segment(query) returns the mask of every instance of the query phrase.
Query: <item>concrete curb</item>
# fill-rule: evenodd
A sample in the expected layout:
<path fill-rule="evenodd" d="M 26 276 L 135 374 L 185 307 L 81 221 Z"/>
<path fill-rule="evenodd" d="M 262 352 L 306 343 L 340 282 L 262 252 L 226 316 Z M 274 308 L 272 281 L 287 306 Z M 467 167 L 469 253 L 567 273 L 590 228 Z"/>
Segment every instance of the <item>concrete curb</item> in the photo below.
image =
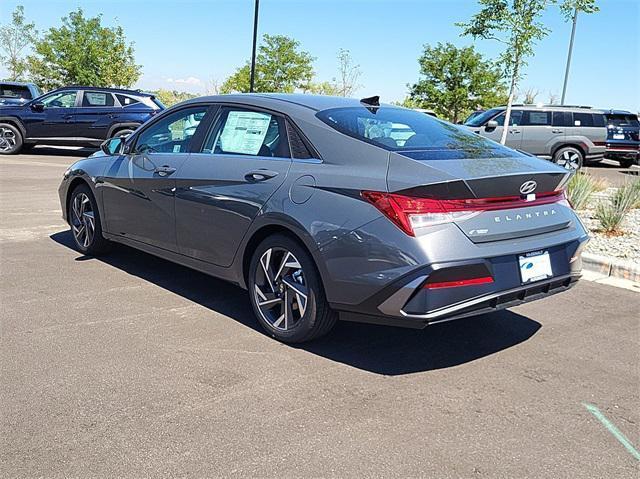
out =
<path fill-rule="evenodd" d="M 635 282 L 640 282 L 640 265 L 627 260 L 620 259 L 588 253 L 582 253 L 582 265 L 584 270 L 599 274 L 605 277 L 615 277 L 624 279 Z"/>

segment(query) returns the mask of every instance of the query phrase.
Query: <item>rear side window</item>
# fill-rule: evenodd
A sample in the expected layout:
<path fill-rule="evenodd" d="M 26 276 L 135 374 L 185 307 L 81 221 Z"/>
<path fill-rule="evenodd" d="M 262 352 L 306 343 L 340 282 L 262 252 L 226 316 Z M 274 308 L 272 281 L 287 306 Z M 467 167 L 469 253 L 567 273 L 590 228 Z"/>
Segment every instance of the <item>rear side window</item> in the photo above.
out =
<path fill-rule="evenodd" d="M 83 96 L 82 107 L 107 107 L 114 106 L 114 101 L 113 97 L 110 93 L 102 92 L 93 92 L 85 91 Z"/>
<path fill-rule="evenodd" d="M 574 122 L 574 126 L 590 127 L 594 126 L 593 114 L 589 113 L 574 113 L 573 116 Z"/>
<path fill-rule="evenodd" d="M 572 120 L 572 115 L 570 112 L 554 111 L 552 114 L 552 126 L 558 126 L 565 127 L 573 125 Z"/>
<path fill-rule="evenodd" d="M 204 144 L 203 153 L 273 157 L 290 157 L 289 146 L 287 142 L 284 123 L 283 119 L 270 113 L 237 108 L 224 108 L 215 126 L 209 133 Z"/>
<path fill-rule="evenodd" d="M 121 106 L 125 107 L 131 105 L 137 104 L 140 103 L 138 100 L 129 96 L 124 95 L 120 94 L 116 94 L 116 96 Z"/>
<path fill-rule="evenodd" d="M 14 85 L 0 84 L 0 97 L 7 98 L 28 99 L 32 99 L 31 93 L 28 87 L 19 85 Z"/>
<path fill-rule="evenodd" d="M 314 157 L 304 141 L 301 136 L 293 125 L 291 125 L 289 121 L 286 121 L 287 134 L 289 141 L 291 152 L 292 157 L 296 159 L 309 159 Z"/>
<path fill-rule="evenodd" d="M 518 153 L 480 136 L 466 129 L 413 110 L 388 106 L 374 107 L 355 107 L 337 108 L 320 111 L 316 115 L 319 119 L 339 132 L 364 142 L 372 144 L 387 150 L 404 152 L 409 151 L 431 151 L 428 155 L 418 154 L 416 159 L 422 159 L 487 158 L 518 156 Z"/>
<path fill-rule="evenodd" d="M 524 112 L 522 125 L 537 126 L 546 126 L 551 125 L 551 112 L 545 111 L 540 111 L 530 110 Z"/>

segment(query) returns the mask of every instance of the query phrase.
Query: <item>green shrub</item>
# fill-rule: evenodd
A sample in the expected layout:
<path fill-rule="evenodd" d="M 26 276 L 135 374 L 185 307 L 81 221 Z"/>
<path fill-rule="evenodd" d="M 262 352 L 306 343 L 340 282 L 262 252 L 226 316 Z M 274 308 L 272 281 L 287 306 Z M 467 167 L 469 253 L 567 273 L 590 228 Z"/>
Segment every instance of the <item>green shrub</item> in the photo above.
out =
<path fill-rule="evenodd" d="M 637 181 L 633 183 L 629 183 L 624 186 L 617 189 L 608 202 L 600 202 L 597 207 L 595 215 L 599 222 L 603 231 L 610 234 L 621 233 L 620 227 L 625 218 L 628 213 L 640 199 L 640 188 Z"/>
<path fill-rule="evenodd" d="M 635 200 L 633 202 L 632 208 L 640 208 L 640 180 L 636 180 L 628 185 L 633 191 L 635 196 Z"/>
<path fill-rule="evenodd" d="M 587 205 L 590 197 L 599 187 L 597 183 L 590 175 L 580 172 L 576 172 L 570 180 L 567 186 L 567 191 L 568 199 L 576 210 L 584 209 Z"/>

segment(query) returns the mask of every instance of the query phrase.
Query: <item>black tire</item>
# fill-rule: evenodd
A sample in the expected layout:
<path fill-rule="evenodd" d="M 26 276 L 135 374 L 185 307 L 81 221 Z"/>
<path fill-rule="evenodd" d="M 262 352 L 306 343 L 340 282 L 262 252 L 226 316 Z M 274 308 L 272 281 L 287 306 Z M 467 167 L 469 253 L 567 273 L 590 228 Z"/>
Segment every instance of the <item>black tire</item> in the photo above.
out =
<path fill-rule="evenodd" d="M 268 334 L 284 343 L 299 343 L 316 339 L 328 333 L 337 321 L 337 313 L 331 310 L 327 301 L 321 279 L 311 255 L 307 251 L 299 242 L 284 234 L 275 234 L 265 239 L 255 250 L 250 262 L 248 282 L 250 300 L 255 314 L 259 322 Z M 267 254 L 270 260 L 273 256 L 273 266 L 265 260 L 267 270 L 271 271 L 270 280 L 264 273 L 265 269 L 260 262 Z M 261 300 L 275 304 L 271 307 L 258 305 Z M 289 264 L 285 258 L 285 251 L 291 254 Z M 296 295 L 297 291 L 306 292 L 306 300 L 302 301 L 305 295 Z M 275 320 L 276 316 L 280 318 L 286 315 L 286 319 Z M 282 268 L 286 264 L 295 266 Z M 278 270 L 282 271 L 280 275 L 276 274 Z M 295 285 L 295 289 L 286 285 Z M 285 303 L 289 306 L 285 310 Z"/>
<path fill-rule="evenodd" d="M 584 161 L 584 156 L 582 152 L 578 149 L 574 147 L 569 146 L 561 148 L 555 152 L 553 159 L 554 163 L 558 164 L 566 169 L 572 171 L 576 171 L 583 167 Z"/>
<path fill-rule="evenodd" d="M 85 184 L 81 184 L 74 189 L 69 199 L 68 214 L 71 231 L 76 249 L 85 255 L 96 256 L 106 253 L 110 250 L 111 243 L 102 236 L 101 220 L 96 200 L 89 186 Z M 93 223 L 93 232 L 89 234 L 91 227 L 91 223 Z M 83 229 L 86 234 L 82 235 Z"/>
<path fill-rule="evenodd" d="M 635 160 L 630 158 L 624 158 L 618 160 L 619 163 L 622 168 L 631 168 L 635 162 Z"/>
<path fill-rule="evenodd" d="M 0 154 L 8 155 L 19 153 L 23 145 L 23 138 L 19 129 L 10 123 L 0 123 Z"/>

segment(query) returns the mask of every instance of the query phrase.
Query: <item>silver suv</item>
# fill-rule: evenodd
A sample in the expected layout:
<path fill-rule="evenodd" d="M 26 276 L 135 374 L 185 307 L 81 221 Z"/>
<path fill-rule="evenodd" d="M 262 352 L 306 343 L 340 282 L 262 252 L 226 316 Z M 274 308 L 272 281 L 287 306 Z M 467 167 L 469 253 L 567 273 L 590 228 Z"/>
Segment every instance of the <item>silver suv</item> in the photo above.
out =
<path fill-rule="evenodd" d="M 586 162 L 601 160 L 605 154 L 607 133 L 604 112 L 587 107 L 575 107 L 548 105 L 543 106 L 529 105 L 513 105 L 507 137 L 506 146 L 527 152 L 545 159 L 549 159 L 569 170 L 577 170 Z M 496 141 L 500 141 L 503 129 L 506 107 L 502 106 L 488 110 L 468 120 L 465 125 L 478 134 Z"/>

